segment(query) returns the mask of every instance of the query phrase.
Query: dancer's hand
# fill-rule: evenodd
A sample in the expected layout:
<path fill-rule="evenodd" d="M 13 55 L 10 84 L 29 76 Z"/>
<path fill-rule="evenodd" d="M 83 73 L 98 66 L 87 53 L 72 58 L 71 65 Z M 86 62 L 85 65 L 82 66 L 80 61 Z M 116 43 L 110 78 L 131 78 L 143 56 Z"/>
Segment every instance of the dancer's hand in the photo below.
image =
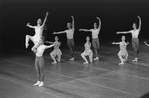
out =
<path fill-rule="evenodd" d="M 140 16 L 136 16 L 139 18 L 140 20 Z"/>
<path fill-rule="evenodd" d="M 31 24 L 29 23 L 28 22 L 26 26 L 29 26 Z"/>
<path fill-rule="evenodd" d="M 54 34 L 56 34 L 55 30 L 53 33 Z"/>
<path fill-rule="evenodd" d="M 115 44 L 115 42 L 112 42 L 112 44 Z"/>
<path fill-rule="evenodd" d="M 48 16 L 49 12 L 46 12 L 46 16 Z"/>
<path fill-rule="evenodd" d="M 98 18 L 97 16 L 96 18 L 100 20 L 99 16 Z"/>
<path fill-rule="evenodd" d="M 116 32 L 116 34 L 120 34 L 120 32 Z"/>

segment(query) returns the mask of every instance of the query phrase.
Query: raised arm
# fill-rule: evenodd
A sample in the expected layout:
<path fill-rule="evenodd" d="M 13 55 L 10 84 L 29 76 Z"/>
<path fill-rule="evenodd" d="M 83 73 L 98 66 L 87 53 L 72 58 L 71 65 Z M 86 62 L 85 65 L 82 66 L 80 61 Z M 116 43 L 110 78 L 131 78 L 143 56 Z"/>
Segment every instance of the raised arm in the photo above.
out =
<path fill-rule="evenodd" d="M 139 20 L 139 27 L 138 29 L 140 32 L 141 28 L 141 18 L 138 16 L 137 16 Z"/>
<path fill-rule="evenodd" d="M 66 33 L 67 30 L 63 31 L 55 32 L 55 30 L 53 34 L 59 34 Z"/>
<path fill-rule="evenodd" d="M 45 24 L 49 13 L 47 12 L 46 11 L 46 15 L 42 25 L 42 28 Z"/>
<path fill-rule="evenodd" d="M 36 27 L 29 24 L 31 23 L 27 23 L 26 27 L 27 26 L 31 28 L 35 28 Z"/>
<path fill-rule="evenodd" d="M 99 21 L 98 29 L 102 28 L 101 27 L 101 20 L 98 16 L 97 18 Z"/>
<path fill-rule="evenodd" d="M 70 16 L 72 17 L 72 28 L 75 29 L 74 22 L 74 16 Z"/>
<path fill-rule="evenodd" d="M 93 30 L 91 29 L 79 29 L 79 31 L 91 32 Z"/>

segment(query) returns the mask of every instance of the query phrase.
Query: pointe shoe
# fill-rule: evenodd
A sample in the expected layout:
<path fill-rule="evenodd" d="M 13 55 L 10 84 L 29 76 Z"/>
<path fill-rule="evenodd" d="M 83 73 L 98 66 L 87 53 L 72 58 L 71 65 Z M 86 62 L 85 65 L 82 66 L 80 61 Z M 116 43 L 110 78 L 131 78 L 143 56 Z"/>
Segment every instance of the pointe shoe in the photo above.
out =
<path fill-rule="evenodd" d="M 26 48 L 28 48 L 29 44 L 25 44 Z"/>

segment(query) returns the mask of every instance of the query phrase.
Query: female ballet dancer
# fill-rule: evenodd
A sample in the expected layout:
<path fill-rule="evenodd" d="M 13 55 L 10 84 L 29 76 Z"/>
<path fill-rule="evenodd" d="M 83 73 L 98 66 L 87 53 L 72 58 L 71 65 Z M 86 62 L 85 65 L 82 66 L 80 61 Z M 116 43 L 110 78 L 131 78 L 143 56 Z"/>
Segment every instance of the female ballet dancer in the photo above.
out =
<path fill-rule="evenodd" d="M 139 22 L 139 26 L 137 30 L 136 23 L 133 23 L 133 30 L 120 32 L 117 32 L 117 34 L 121 34 L 122 32 L 122 34 L 131 33 L 132 37 L 132 46 L 134 50 L 135 54 L 135 59 L 133 60 L 131 60 L 137 62 L 138 61 L 139 47 L 139 38 L 138 38 L 141 28 L 141 19 L 138 15 Z"/>
<path fill-rule="evenodd" d="M 61 57 L 62 53 L 60 49 L 59 48 L 61 44 L 62 43 L 58 41 L 58 37 L 56 35 L 55 38 L 55 42 L 53 42 L 45 41 L 48 43 L 54 44 L 54 49 L 50 54 L 50 55 L 54 62 L 51 64 L 56 64 L 58 60 L 59 63 L 61 61 Z M 57 61 L 56 59 L 57 56 Z"/>
<path fill-rule="evenodd" d="M 94 60 L 99 60 L 98 54 L 100 54 L 98 52 L 100 47 L 99 38 L 98 37 L 101 27 L 101 21 L 99 17 L 96 18 L 99 20 L 99 24 L 97 28 L 97 23 L 94 23 L 93 27 L 94 25 L 94 29 L 79 29 L 79 31 L 84 31 L 93 33 L 92 34 L 92 42 L 94 49 L 95 54 L 96 58 L 95 56 Z"/>
<path fill-rule="evenodd" d="M 43 54 L 46 48 L 47 49 L 52 47 L 56 44 L 55 43 L 51 45 L 48 46 L 44 45 L 44 37 L 41 37 L 40 42 L 39 40 L 38 45 L 35 45 L 37 46 L 33 49 L 33 53 L 34 52 L 36 56 L 35 63 L 35 68 L 38 76 L 38 80 L 37 83 L 34 84 L 34 86 L 39 86 L 40 87 L 44 85 L 43 80 L 44 82 L 43 68 L 44 70 L 44 61 Z"/>
<path fill-rule="evenodd" d="M 28 48 L 29 44 L 28 43 L 30 39 L 34 44 L 33 48 L 32 46 L 32 51 L 34 47 L 36 47 L 37 44 L 38 46 L 38 42 L 39 42 L 41 37 L 42 37 L 45 23 L 47 19 L 48 13 L 47 11 L 44 21 L 43 20 L 43 24 L 40 18 L 39 20 L 38 18 L 37 22 L 37 26 L 33 26 L 29 24 L 31 23 L 27 23 L 27 26 L 34 29 L 35 31 L 35 32 L 34 36 L 28 35 L 26 35 L 25 44 L 26 48 Z"/>
<path fill-rule="evenodd" d="M 81 53 L 81 57 L 86 61 L 82 64 L 88 64 L 89 63 L 86 57 L 87 56 L 89 56 L 89 61 L 92 62 L 93 60 L 93 53 L 91 49 L 90 48 L 91 46 L 90 39 L 87 35 L 86 39 L 86 43 L 84 45 L 85 49 L 83 53 Z"/>
<path fill-rule="evenodd" d="M 119 65 L 123 65 L 125 61 L 126 62 L 128 58 L 128 53 L 126 47 L 129 43 L 127 42 L 126 44 L 125 40 L 125 36 L 122 36 L 121 40 L 123 41 L 119 42 L 114 42 L 111 44 L 119 44 L 120 50 L 118 53 L 118 56 L 121 62 L 120 64 L 119 62 Z"/>
<path fill-rule="evenodd" d="M 74 18 L 75 17 L 71 16 L 72 20 L 72 23 L 67 23 L 67 25 L 68 29 L 63 31 L 57 32 L 52 33 L 55 34 L 59 34 L 66 33 L 67 40 L 67 44 L 71 52 L 71 56 L 70 60 L 74 60 L 74 32 L 75 28 L 74 23 Z"/>

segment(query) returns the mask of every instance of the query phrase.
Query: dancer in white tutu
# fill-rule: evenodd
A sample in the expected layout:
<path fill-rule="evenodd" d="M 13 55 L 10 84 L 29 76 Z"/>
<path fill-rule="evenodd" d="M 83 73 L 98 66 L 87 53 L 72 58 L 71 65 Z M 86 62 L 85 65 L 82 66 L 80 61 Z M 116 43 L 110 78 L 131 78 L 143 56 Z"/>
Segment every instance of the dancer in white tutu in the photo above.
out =
<path fill-rule="evenodd" d="M 91 46 L 90 39 L 87 35 L 86 39 L 86 43 L 84 45 L 85 49 L 83 53 L 82 52 L 81 57 L 86 61 L 82 64 L 88 64 L 90 62 L 94 61 L 93 60 L 93 53 L 91 49 L 90 48 Z M 87 56 L 89 56 L 89 62 L 88 61 L 86 57 Z"/>
<path fill-rule="evenodd" d="M 29 24 L 31 23 L 27 23 L 27 26 L 31 28 L 35 29 L 35 33 L 34 36 L 28 35 L 26 35 L 25 44 L 26 48 L 28 48 L 29 44 L 29 40 L 31 40 L 34 44 L 33 48 L 32 46 L 32 51 L 35 46 L 36 48 L 36 46 L 40 40 L 43 34 L 44 26 L 47 19 L 48 13 L 47 11 L 44 21 L 43 20 L 43 24 L 40 18 L 39 20 L 38 18 L 37 22 L 37 26 L 33 26 Z"/>
<path fill-rule="evenodd" d="M 128 43 L 129 45 L 128 41 L 126 44 L 125 40 L 125 36 L 122 36 L 121 40 L 123 41 L 119 42 L 114 42 L 111 44 L 119 44 L 120 50 L 118 53 L 118 56 L 121 62 L 120 64 L 119 62 L 119 65 L 123 65 L 125 61 L 126 62 L 128 59 L 128 55 L 127 48 L 126 50 Z"/>

